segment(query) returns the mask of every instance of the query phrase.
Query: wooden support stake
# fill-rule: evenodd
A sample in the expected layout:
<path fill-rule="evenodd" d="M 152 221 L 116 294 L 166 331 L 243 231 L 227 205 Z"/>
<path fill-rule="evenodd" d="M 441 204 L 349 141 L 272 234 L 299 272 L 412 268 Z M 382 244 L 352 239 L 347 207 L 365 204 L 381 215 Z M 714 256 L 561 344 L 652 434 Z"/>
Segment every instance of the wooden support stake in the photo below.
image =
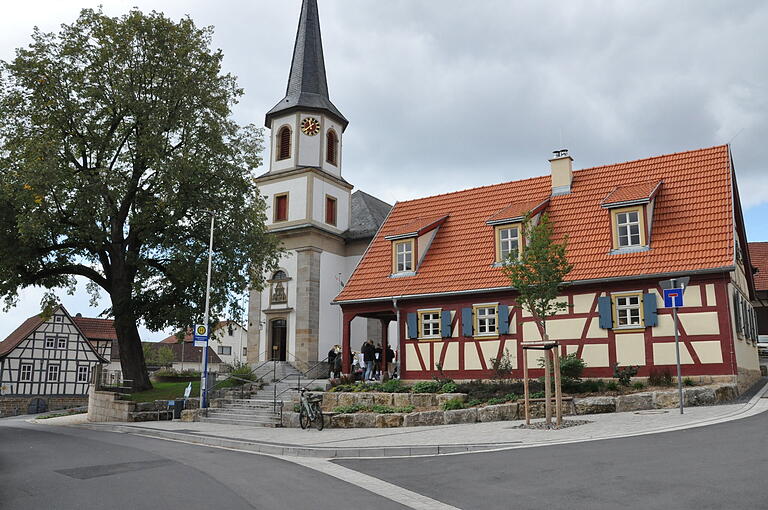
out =
<path fill-rule="evenodd" d="M 546 427 L 551 429 L 552 421 L 552 405 L 551 398 L 552 400 L 551 383 L 551 368 L 550 363 L 551 349 L 545 349 L 544 351 L 545 383 L 545 409 Z"/>
<path fill-rule="evenodd" d="M 526 425 L 530 425 L 530 412 L 529 391 L 528 368 L 528 349 L 524 348 L 522 350 L 523 357 L 522 361 L 523 365 L 523 373 L 524 395 L 524 408 Z"/>
<path fill-rule="evenodd" d="M 557 428 L 560 428 L 562 421 L 562 393 L 561 382 L 560 357 L 560 348 L 558 344 L 553 350 L 553 358 L 554 378 L 555 388 L 556 424 Z"/>

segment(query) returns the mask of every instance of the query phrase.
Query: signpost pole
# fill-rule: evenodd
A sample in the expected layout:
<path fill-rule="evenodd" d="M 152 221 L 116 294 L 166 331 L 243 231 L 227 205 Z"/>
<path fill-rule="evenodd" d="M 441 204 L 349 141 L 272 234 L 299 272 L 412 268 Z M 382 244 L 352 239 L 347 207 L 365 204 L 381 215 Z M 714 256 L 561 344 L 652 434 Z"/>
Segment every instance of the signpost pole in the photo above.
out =
<path fill-rule="evenodd" d="M 212 257 L 214 226 L 214 215 L 212 211 L 208 211 L 211 215 L 211 220 L 208 263 L 204 318 L 203 324 L 208 328 L 209 326 L 209 305 L 211 278 Z M 208 341 L 203 348 L 203 370 L 201 376 L 201 408 L 207 408 L 207 390 L 208 368 Z"/>
<path fill-rule="evenodd" d="M 676 361 L 679 401 L 680 413 L 684 414 L 683 394 L 682 383 L 680 353 L 679 342 L 678 325 L 677 306 L 673 306 L 674 335 L 675 339 Z"/>

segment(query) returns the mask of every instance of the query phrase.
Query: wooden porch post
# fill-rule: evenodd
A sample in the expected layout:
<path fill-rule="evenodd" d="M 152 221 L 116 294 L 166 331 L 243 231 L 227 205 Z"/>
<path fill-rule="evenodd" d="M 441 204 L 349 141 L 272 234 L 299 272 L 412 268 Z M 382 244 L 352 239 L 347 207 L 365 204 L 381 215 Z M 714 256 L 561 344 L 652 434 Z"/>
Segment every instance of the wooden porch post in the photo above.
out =
<path fill-rule="evenodd" d="M 522 364 L 523 362 L 523 371 L 524 393 L 524 408 L 526 425 L 530 425 L 530 413 L 529 390 L 528 367 L 528 348 L 523 347 L 522 351 L 523 355 Z"/>
<path fill-rule="evenodd" d="M 382 353 L 379 362 L 381 377 L 382 382 L 389 380 L 388 368 L 388 364 L 386 360 L 386 355 L 388 348 L 388 326 L 390 321 L 387 319 L 380 319 L 381 329 L 382 327 L 381 336 Z"/>
<path fill-rule="evenodd" d="M 551 367 L 550 365 L 551 349 L 545 347 L 544 353 L 545 387 L 545 416 L 547 429 L 551 427 L 552 417 L 552 411 L 551 376 Z"/>
<path fill-rule="evenodd" d="M 351 371 L 351 356 L 350 335 L 351 323 L 355 316 L 353 313 L 343 313 L 342 334 L 342 375 L 348 376 Z"/>
<path fill-rule="evenodd" d="M 561 386 L 560 359 L 560 347 L 557 343 L 553 351 L 553 365 L 554 373 L 555 395 L 556 425 L 558 429 L 562 423 L 562 391 Z"/>

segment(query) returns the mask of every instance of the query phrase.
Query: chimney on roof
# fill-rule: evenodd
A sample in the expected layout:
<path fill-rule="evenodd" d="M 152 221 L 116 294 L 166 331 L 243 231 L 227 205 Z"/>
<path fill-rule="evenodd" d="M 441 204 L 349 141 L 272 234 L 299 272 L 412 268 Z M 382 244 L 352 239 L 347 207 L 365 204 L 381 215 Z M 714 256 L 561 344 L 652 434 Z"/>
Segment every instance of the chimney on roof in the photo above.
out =
<path fill-rule="evenodd" d="M 573 176 L 572 164 L 573 160 L 568 154 L 568 149 L 553 150 L 553 158 L 548 161 L 551 163 L 551 174 L 552 196 L 564 195 L 570 193 Z"/>

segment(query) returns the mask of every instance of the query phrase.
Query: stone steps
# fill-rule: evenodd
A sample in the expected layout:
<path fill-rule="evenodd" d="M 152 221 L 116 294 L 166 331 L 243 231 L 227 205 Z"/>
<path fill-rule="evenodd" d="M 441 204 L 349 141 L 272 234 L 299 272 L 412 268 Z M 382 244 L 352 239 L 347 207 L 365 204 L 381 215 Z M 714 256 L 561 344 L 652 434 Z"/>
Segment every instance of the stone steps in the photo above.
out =
<path fill-rule="evenodd" d="M 257 427 L 277 427 L 280 423 L 278 418 L 262 419 L 241 419 L 225 417 L 203 417 L 200 421 L 211 423 Z"/>

